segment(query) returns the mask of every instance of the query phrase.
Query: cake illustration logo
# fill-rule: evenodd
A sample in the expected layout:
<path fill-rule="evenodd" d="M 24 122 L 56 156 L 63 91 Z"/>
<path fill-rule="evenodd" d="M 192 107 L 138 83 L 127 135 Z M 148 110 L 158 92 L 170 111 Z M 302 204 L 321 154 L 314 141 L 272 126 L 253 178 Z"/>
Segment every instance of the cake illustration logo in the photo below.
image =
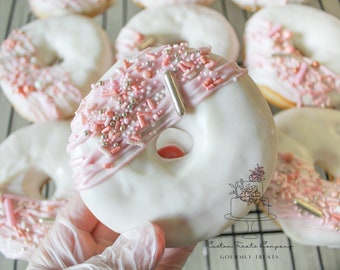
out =
<path fill-rule="evenodd" d="M 265 171 L 263 166 L 257 165 L 252 171 L 251 169 L 247 180 L 242 179 L 242 178 L 234 183 L 229 184 L 232 189 L 232 191 L 228 193 L 235 196 L 230 199 L 230 212 L 225 215 L 225 218 L 228 219 L 238 221 L 238 220 L 247 222 L 248 228 L 247 233 L 251 233 L 253 224 L 258 220 L 258 217 L 248 216 L 244 216 L 244 212 L 243 209 L 248 208 L 257 204 L 262 206 L 261 207 L 266 216 L 261 216 L 261 221 L 271 220 L 276 218 L 275 215 L 268 216 L 270 212 L 269 209 L 270 205 L 268 199 L 262 196 L 264 192 L 263 184 L 265 180 Z"/>

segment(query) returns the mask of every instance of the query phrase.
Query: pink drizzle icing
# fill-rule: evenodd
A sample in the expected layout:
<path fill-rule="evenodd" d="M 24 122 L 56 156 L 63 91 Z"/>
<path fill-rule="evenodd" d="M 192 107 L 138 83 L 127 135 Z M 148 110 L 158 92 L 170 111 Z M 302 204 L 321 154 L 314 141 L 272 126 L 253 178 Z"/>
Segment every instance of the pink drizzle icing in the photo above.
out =
<path fill-rule="evenodd" d="M 333 183 L 322 179 L 312 166 L 305 161 L 300 159 L 289 153 L 279 153 L 277 167 L 270 185 L 265 194 L 269 197 L 270 201 L 276 209 L 281 209 L 279 216 L 280 219 L 295 219 L 303 217 L 309 219 L 318 219 L 321 225 L 325 226 L 333 230 L 339 230 L 340 226 L 340 179 L 336 179 Z M 322 212 L 323 217 L 317 217 L 306 211 L 302 211 L 300 207 L 294 205 L 294 198 L 300 198 Z"/>
<path fill-rule="evenodd" d="M 106 0 L 61 0 L 57 1 L 53 0 L 44 0 L 43 3 L 44 8 L 47 8 L 53 12 L 53 11 L 58 10 L 65 10 L 71 12 L 77 13 L 81 13 L 85 11 L 100 7 L 108 1 Z"/>
<path fill-rule="evenodd" d="M 131 56 L 133 53 L 137 53 L 143 49 L 143 43 L 148 41 L 148 37 L 145 35 L 131 28 L 125 27 L 121 30 L 119 41 L 117 41 L 115 46 L 116 48 L 116 58 L 119 59 L 123 58 L 124 53 L 122 55 L 121 50 L 123 51 L 127 51 Z M 154 42 L 153 40 L 150 45 L 148 47 L 152 45 Z"/>
<path fill-rule="evenodd" d="M 130 61 L 124 60 L 122 66 L 118 68 L 109 77 L 94 84 L 90 93 L 82 102 L 72 123 L 73 130 L 68 148 L 68 152 L 91 138 L 98 138 L 98 147 L 86 153 L 86 156 L 71 157 L 72 166 L 76 168 L 75 177 L 78 188 L 87 188 L 105 180 L 145 149 L 146 145 L 163 129 L 173 125 L 181 119 L 175 112 L 172 101 L 168 92 L 165 88 L 163 76 L 166 71 L 171 71 L 180 89 L 186 107 L 195 106 L 220 87 L 246 73 L 244 69 L 239 68 L 234 61 L 227 61 L 211 55 L 209 48 L 191 49 L 185 44 L 181 43 L 180 45 L 167 45 L 154 48 L 149 48 L 139 54 L 135 60 Z"/>
<path fill-rule="evenodd" d="M 73 84 L 69 75 L 60 65 L 56 64 L 49 66 L 43 66 L 36 63 L 36 56 L 38 53 L 28 36 L 22 30 L 14 30 L 7 39 L 2 42 L 0 53 L 0 83 L 5 83 L 9 85 L 17 96 L 26 101 L 26 106 L 30 107 L 34 110 L 41 109 L 41 113 L 51 119 L 60 119 L 62 108 L 57 105 L 54 101 L 56 97 L 62 97 L 67 94 L 68 99 L 80 104 L 81 96 L 79 89 Z M 59 104 L 63 106 L 68 106 L 65 100 L 65 104 Z"/>
<path fill-rule="evenodd" d="M 329 93 L 333 91 L 340 92 L 340 76 L 334 73 L 318 62 L 304 56 L 293 44 L 293 33 L 286 29 L 281 24 L 273 24 L 265 21 L 262 26 L 257 28 L 257 30 L 249 33 L 253 39 L 260 43 L 262 48 L 261 50 L 267 54 L 259 55 L 255 58 L 254 56 L 248 56 L 249 58 L 253 57 L 258 66 L 267 68 L 274 71 L 278 79 L 289 88 L 294 90 L 294 100 L 297 106 L 301 107 L 305 105 L 303 99 L 307 96 L 311 101 L 313 106 L 323 107 L 330 105 Z M 269 38 L 270 42 L 263 42 L 264 40 L 268 41 Z"/>
<path fill-rule="evenodd" d="M 5 242 L 1 244 L 0 249 L 2 253 L 9 257 L 28 259 L 35 249 L 39 244 L 51 227 L 58 211 L 62 205 L 66 204 L 66 200 L 59 201 L 47 200 L 39 200 L 5 193 L 1 194 L 0 211 L 0 237 Z M 21 251 L 23 254 L 19 255 L 17 251 Z"/>

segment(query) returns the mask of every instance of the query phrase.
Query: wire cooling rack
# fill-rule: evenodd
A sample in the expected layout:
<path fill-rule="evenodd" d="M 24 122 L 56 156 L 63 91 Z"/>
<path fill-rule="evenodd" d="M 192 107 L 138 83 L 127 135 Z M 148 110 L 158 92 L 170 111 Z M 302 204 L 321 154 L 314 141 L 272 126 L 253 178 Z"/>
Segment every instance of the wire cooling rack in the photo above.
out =
<path fill-rule="evenodd" d="M 296 243 L 287 238 L 275 222 L 275 218 L 270 219 L 255 208 L 249 214 L 246 220 L 237 221 L 232 227 L 216 238 L 198 243 L 194 251 L 188 260 L 184 268 L 186 270 L 210 270 L 235 269 L 239 270 L 248 269 L 256 270 L 265 269 L 285 270 L 290 269 L 318 269 L 335 270 L 340 269 L 340 249 L 306 246 Z M 11 31 L 35 19 L 30 11 L 27 0 L 0 0 L 0 40 L 4 40 Z M 140 10 L 131 0 L 117 0 L 115 5 L 104 13 L 94 18 L 107 32 L 113 42 L 119 31 L 130 18 Z M 222 13 L 233 25 L 239 39 L 241 42 L 245 23 L 252 14 L 239 8 L 230 0 L 217 0 L 211 7 Z M 17 115 L 0 91 L 0 142 L 17 129 L 29 123 Z M 338 0 L 311 0 L 310 5 L 323 10 L 340 18 L 340 8 Z M 27 262 L 8 259 L 0 255 L 0 270 L 20 270 L 26 268 Z M 242 66 L 242 52 L 238 60 Z"/>

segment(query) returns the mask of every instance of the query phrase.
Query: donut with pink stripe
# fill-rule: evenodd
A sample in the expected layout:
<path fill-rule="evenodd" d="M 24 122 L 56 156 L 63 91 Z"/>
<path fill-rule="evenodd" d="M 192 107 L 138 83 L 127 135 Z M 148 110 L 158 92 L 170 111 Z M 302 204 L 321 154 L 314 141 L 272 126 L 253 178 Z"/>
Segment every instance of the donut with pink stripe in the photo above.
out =
<path fill-rule="evenodd" d="M 245 63 L 250 75 L 254 80 L 270 103 L 280 108 L 311 106 L 316 107 L 335 107 L 340 105 L 340 50 L 336 49 L 340 47 L 340 19 L 318 9 L 302 5 L 289 4 L 281 6 L 277 5 L 269 6 L 255 13 L 246 23 L 244 38 L 245 44 Z M 333 44 L 326 48 L 323 44 Z"/>
<path fill-rule="evenodd" d="M 52 225 L 57 213 L 60 208 L 74 192 L 71 169 L 69 165 L 69 158 L 66 152 L 66 147 L 70 133 L 70 121 L 49 121 L 42 123 L 37 123 L 22 128 L 14 132 L 0 144 L 0 162 L 1 166 L 0 175 L 0 251 L 5 257 L 29 261 L 33 253 Z M 48 184 L 49 192 L 43 188 Z"/>
<path fill-rule="evenodd" d="M 134 15 L 120 31 L 115 41 L 116 59 L 122 59 L 132 57 L 140 51 L 149 46 L 153 46 L 185 42 L 190 46 L 195 48 L 210 46 L 213 53 L 217 54 L 227 59 L 235 60 L 239 57 L 240 44 L 236 33 L 233 27 L 230 23 L 222 14 L 211 8 L 205 6 L 194 4 L 169 4 L 165 6 L 157 6 L 143 10 Z"/>
<path fill-rule="evenodd" d="M 278 5 L 297 4 L 305 4 L 311 1 L 309 0 L 232 0 L 233 2 L 241 8 L 247 11 L 251 12 L 255 12 L 259 10 L 264 7 L 272 5 Z"/>
<path fill-rule="evenodd" d="M 57 0 L 59 1 L 51 0 L 29 0 L 29 4 L 32 11 L 38 18 L 43 18 L 55 16 L 60 16 L 70 14 L 80 14 L 88 16 L 93 17 L 103 12 L 114 4 L 116 0 Z"/>
<path fill-rule="evenodd" d="M 147 48 L 132 59 L 119 61 L 94 85 L 88 96 L 84 98 L 71 124 L 72 130 L 68 147 L 76 185 L 84 202 L 99 220 L 114 231 L 123 232 L 147 222 L 155 222 L 165 231 L 167 246 L 172 247 L 185 245 L 215 236 L 246 214 L 268 186 L 276 162 L 276 134 L 272 115 L 269 108 L 255 84 L 235 62 L 213 54 L 207 47 L 194 49 L 183 43 Z M 231 207 L 232 186 L 241 179 L 249 179 L 252 190 L 245 201 L 238 196 Z"/>
<path fill-rule="evenodd" d="M 176 4 L 191 3 L 205 5 L 207 6 L 213 3 L 216 0 L 133 0 L 133 2 L 139 6 L 146 8 L 148 8 L 156 6 L 161 6 L 169 4 Z"/>
<path fill-rule="evenodd" d="M 302 244 L 323 246 L 340 247 L 340 165 L 340 151 L 338 147 L 340 143 L 340 112 L 332 109 L 310 108 L 297 108 L 279 112 L 274 116 L 278 132 L 278 143 L 279 155 L 277 167 L 270 185 L 265 194 L 272 206 L 271 212 L 277 215 L 277 220 L 285 233 L 293 240 Z M 325 170 L 325 176 L 320 175 Z"/>
<path fill-rule="evenodd" d="M 33 122 L 39 122 L 47 120 L 66 119 L 72 117 L 81 100 L 89 92 L 91 83 L 95 82 L 113 64 L 113 58 L 110 41 L 106 33 L 91 19 L 78 15 L 68 15 L 34 21 L 18 29 L 13 30 L 9 36 L 2 42 L 0 50 L 0 85 L 5 95 L 18 113 L 24 118 Z"/>

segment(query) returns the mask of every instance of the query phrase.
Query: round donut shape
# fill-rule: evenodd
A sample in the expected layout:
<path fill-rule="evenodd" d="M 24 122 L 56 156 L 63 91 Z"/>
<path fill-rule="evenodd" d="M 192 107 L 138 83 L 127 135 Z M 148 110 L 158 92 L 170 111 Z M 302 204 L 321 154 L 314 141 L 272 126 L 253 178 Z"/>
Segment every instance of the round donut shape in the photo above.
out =
<path fill-rule="evenodd" d="M 255 12 L 259 10 L 264 7 L 271 5 L 278 5 L 297 4 L 304 4 L 310 2 L 310 0 L 254 0 L 233 0 L 233 2 L 241 8 L 250 12 Z"/>
<path fill-rule="evenodd" d="M 181 42 L 186 42 L 192 47 L 196 48 L 204 46 L 211 46 L 212 52 L 222 56 L 228 59 L 236 60 L 239 54 L 239 42 L 234 29 L 227 19 L 220 13 L 210 8 L 201 5 L 193 4 L 170 4 L 145 9 L 134 15 L 120 31 L 115 41 L 116 57 L 118 59 L 128 58 L 151 45 L 166 44 L 173 44 Z"/>
<path fill-rule="evenodd" d="M 339 105 L 340 101 L 340 53 L 338 49 L 340 45 L 340 19 L 318 9 L 302 5 L 289 4 L 282 6 L 277 5 L 269 6 L 255 13 L 246 23 L 244 36 L 245 48 L 245 63 L 250 75 L 271 104 L 283 109 L 293 107 L 313 106 L 322 107 L 335 107 Z M 325 47 L 325 44 L 333 45 Z"/>
<path fill-rule="evenodd" d="M 1 253 L 9 258 L 25 260 L 29 260 L 38 245 L 52 225 L 58 210 L 74 192 L 71 169 L 69 165 L 69 158 L 66 152 L 66 147 L 70 133 L 70 121 L 46 121 L 48 122 L 34 124 L 24 127 L 14 132 L 0 144 L 0 161 L 1 165 L 0 176 L 0 190 L 1 194 L 0 215 L 0 238 L 2 242 L 0 249 Z M 44 188 L 48 183 L 50 191 L 48 198 L 43 194 Z"/>
<path fill-rule="evenodd" d="M 32 11 L 38 18 L 44 18 L 57 16 L 61 16 L 69 14 L 81 14 L 86 16 L 93 17 L 103 12 L 115 3 L 115 0 L 61 0 L 57 1 L 51 0 L 29 0 L 29 4 Z"/>
<path fill-rule="evenodd" d="M 339 209 L 340 205 L 340 149 L 336 146 L 340 145 L 340 112 L 332 109 L 310 108 L 295 108 L 279 112 L 274 117 L 278 133 L 278 139 L 279 159 L 274 177 L 265 193 L 272 206 L 271 212 L 277 215 L 277 220 L 284 231 L 291 239 L 301 244 L 340 247 L 340 236 L 338 231 L 340 227 Z M 328 180 L 322 174 L 328 175 Z"/>
<path fill-rule="evenodd" d="M 65 119 L 72 117 L 81 100 L 88 92 L 91 84 L 99 79 L 102 75 L 113 63 L 113 59 L 110 41 L 106 33 L 91 19 L 78 15 L 68 15 L 34 21 L 19 29 L 13 30 L 7 39 L 2 42 L 0 54 L 0 85 L 6 96 L 19 114 L 24 118 L 33 122 L 39 122 L 48 120 Z"/>
<path fill-rule="evenodd" d="M 248 180 L 252 171 L 261 176 L 248 185 L 265 190 L 274 168 L 276 159 L 276 135 L 272 117 L 268 106 L 254 83 L 236 63 L 211 54 L 208 48 L 192 49 L 183 44 L 175 44 L 146 49 L 133 60 L 120 62 L 114 65 L 93 88 L 88 96 L 84 98 L 71 124 L 72 132 L 68 148 L 78 189 L 85 203 L 98 219 L 111 229 L 120 233 L 139 226 L 146 222 L 156 222 L 166 233 L 166 246 L 171 247 L 182 246 L 215 236 L 232 224 L 239 217 L 246 215 L 254 203 L 239 199 L 230 184 L 236 185 L 241 179 Z M 174 80 L 184 101 L 185 113 L 181 118 L 175 110 L 163 79 L 167 72 L 173 73 Z M 177 147 L 184 150 L 185 156 L 179 155 L 174 158 L 165 158 L 158 153 L 160 149 L 170 146 Z M 144 95 L 144 90 L 153 94 L 136 104 L 140 93 Z M 232 197 L 240 204 L 232 209 L 231 202 Z M 129 100 L 130 95 L 134 96 L 131 103 L 125 103 L 124 95 Z M 197 105 L 193 105 L 201 95 L 205 96 Z M 192 67 L 185 70 L 179 67 L 184 64 Z M 213 61 L 215 68 L 209 66 Z M 107 110 L 114 107 L 116 111 Z"/>
<path fill-rule="evenodd" d="M 169 4 L 175 4 L 192 3 L 197 4 L 208 5 L 212 4 L 215 0 L 160 0 L 156 1 L 152 0 L 133 0 L 134 3 L 141 7 L 148 8 L 156 6 L 161 6 Z"/>

